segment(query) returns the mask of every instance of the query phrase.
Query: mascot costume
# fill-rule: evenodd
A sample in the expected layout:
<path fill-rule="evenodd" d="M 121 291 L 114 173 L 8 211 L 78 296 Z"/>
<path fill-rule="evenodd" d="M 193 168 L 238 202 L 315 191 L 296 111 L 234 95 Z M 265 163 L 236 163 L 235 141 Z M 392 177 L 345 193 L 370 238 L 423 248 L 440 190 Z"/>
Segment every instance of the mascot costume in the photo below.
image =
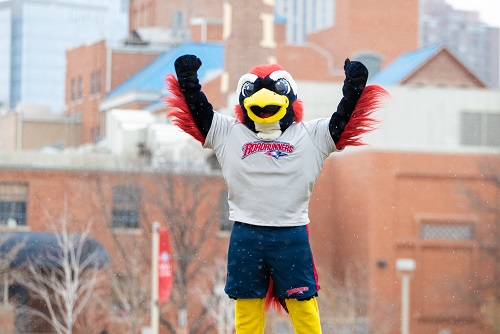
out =
<path fill-rule="evenodd" d="M 171 109 L 169 115 L 175 124 L 201 142 L 204 147 L 213 149 L 220 164 L 228 189 L 229 219 L 234 222 L 229 243 L 225 293 L 235 300 L 235 325 L 237 334 L 264 334 L 265 312 L 270 305 L 280 305 L 289 313 L 295 332 L 299 334 L 321 334 L 320 318 L 316 299 L 319 289 L 318 278 L 308 237 L 308 206 L 312 190 L 324 162 L 331 153 L 350 145 L 362 145 L 361 135 L 374 129 L 377 122 L 371 114 L 381 106 L 382 98 L 388 93 L 377 85 L 366 86 L 369 71 L 361 62 L 346 60 L 344 66 L 345 76 L 342 99 L 331 117 L 302 122 L 303 104 L 297 97 L 297 85 L 290 74 L 277 64 L 258 65 L 240 78 L 237 88 L 240 103 L 235 106 L 235 118 L 216 113 L 202 91 L 197 74 L 202 62 L 196 55 L 182 55 L 174 63 L 177 78 L 172 74 L 167 75 L 166 82 L 172 95 L 164 100 Z"/>

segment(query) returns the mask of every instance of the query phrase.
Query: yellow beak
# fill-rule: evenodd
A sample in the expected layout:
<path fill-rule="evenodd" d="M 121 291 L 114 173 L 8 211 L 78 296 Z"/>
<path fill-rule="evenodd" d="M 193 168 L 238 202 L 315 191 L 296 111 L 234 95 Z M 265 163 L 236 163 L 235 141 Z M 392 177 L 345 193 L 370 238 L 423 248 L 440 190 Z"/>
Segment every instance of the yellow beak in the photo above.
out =
<path fill-rule="evenodd" d="M 286 96 L 278 94 L 267 89 L 263 88 L 258 91 L 254 94 L 244 100 L 244 106 L 250 119 L 257 123 L 272 123 L 276 122 L 280 120 L 285 116 L 287 108 L 289 104 L 289 100 Z M 281 108 L 273 115 L 269 117 L 263 118 L 258 116 L 252 112 L 251 107 L 256 106 L 262 108 L 273 105 Z"/>

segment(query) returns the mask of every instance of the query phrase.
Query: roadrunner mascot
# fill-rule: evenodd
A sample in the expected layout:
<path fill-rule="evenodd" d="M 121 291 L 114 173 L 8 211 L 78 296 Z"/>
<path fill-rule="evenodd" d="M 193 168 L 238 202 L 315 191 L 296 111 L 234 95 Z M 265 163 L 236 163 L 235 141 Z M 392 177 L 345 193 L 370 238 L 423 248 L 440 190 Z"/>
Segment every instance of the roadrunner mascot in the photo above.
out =
<path fill-rule="evenodd" d="M 176 77 L 169 73 L 165 79 L 171 95 L 165 99 L 173 123 L 202 143 L 203 147 L 213 149 L 220 164 L 228 188 L 229 220 L 234 221 L 229 244 L 225 293 L 235 300 L 235 325 L 237 334 L 264 334 L 265 314 L 270 305 L 281 305 L 289 314 L 296 334 L 312 334 L 321 333 L 320 319 L 317 301 L 319 285 L 308 236 L 308 206 L 312 189 L 329 154 L 349 146 L 362 145 L 361 135 L 376 128 L 377 121 L 372 115 L 380 106 L 386 91 L 377 85 L 366 86 L 369 71 L 361 62 L 346 60 L 344 66 L 345 78 L 342 90 L 343 96 L 331 117 L 303 122 L 303 104 L 297 97 L 297 84 L 289 73 L 277 64 L 258 65 L 240 78 L 237 87 L 239 102 L 235 107 L 235 118 L 215 112 L 201 89 L 197 73 L 202 63 L 196 55 L 183 55 L 174 62 Z"/>

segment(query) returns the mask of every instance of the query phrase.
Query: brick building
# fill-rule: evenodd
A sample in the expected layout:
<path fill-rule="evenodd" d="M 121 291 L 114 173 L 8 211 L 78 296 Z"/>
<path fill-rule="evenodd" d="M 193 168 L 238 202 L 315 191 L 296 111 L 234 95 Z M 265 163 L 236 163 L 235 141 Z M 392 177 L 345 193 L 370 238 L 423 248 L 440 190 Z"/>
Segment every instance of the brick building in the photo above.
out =
<path fill-rule="evenodd" d="M 160 50 L 152 50 L 146 47 L 138 49 L 131 48 L 113 49 L 109 48 L 104 40 L 90 45 L 85 45 L 66 51 L 67 66 L 66 71 L 66 88 L 65 101 L 68 115 L 80 117 L 82 126 L 82 143 L 95 143 L 104 137 L 105 118 L 99 112 L 99 105 L 108 92 L 125 81 L 153 60 L 159 55 Z M 145 107 L 137 103 L 136 108 Z"/>
<path fill-rule="evenodd" d="M 310 35 L 308 41 L 325 49 L 331 56 L 334 70 L 338 71 L 342 69 L 344 59 L 348 57 L 363 60 L 374 74 L 402 53 L 418 48 L 419 14 L 418 1 L 395 2 L 388 0 L 375 3 L 369 0 L 356 1 L 340 0 L 336 2 L 336 24 L 332 27 Z"/>
<path fill-rule="evenodd" d="M 485 317 L 481 310 L 497 287 L 500 262 L 497 251 L 499 238 L 500 218 L 498 214 L 499 200 L 498 171 L 500 167 L 500 156 L 484 154 L 438 154 L 434 153 L 371 151 L 333 154 L 327 162 L 316 185 L 310 207 L 311 222 L 310 230 L 317 266 L 324 270 L 319 272 L 321 282 L 335 276 L 348 285 L 356 285 L 350 307 L 358 311 L 361 324 L 368 317 L 368 333 L 399 333 L 401 308 L 401 277 L 396 268 L 396 259 L 415 259 L 416 267 L 410 282 L 410 333 L 447 333 L 465 334 L 494 333 L 486 324 L 495 319 Z M 326 320 L 337 315 L 327 307 L 322 307 L 322 317 Z M 489 208 L 475 206 L 480 202 L 489 203 Z M 346 315 L 343 321 L 348 323 L 350 318 Z"/>
<path fill-rule="evenodd" d="M 0 169 L 0 227 L 2 232 L 19 231 L 35 232 L 51 230 L 51 221 L 57 221 L 67 209 L 69 231 L 76 232 L 82 231 L 91 223 L 91 235 L 107 252 L 111 261 L 109 268 L 102 269 L 103 276 L 109 269 L 113 276 L 106 276 L 106 284 L 102 288 L 106 297 L 104 303 L 88 305 L 99 320 L 75 331 L 97 333 L 106 328 L 111 333 L 124 333 L 128 320 L 123 312 L 131 313 L 113 293 L 113 277 L 118 277 L 123 280 L 131 279 L 129 265 L 140 266 L 140 278 L 146 305 L 139 305 L 145 315 L 140 327 L 149 325 L 148 303 L 150 282 L 151 227 L 156 220 L 163 227 L 169 227 L 177 278 L 187 283 L 190 291 L 198 286 L 215 283 L 209 274 L 217 261 L 224 261 L 228 238 L 228 230 L 231 226 L 221 213 L 226 208 L 224 200 L 225 190 L 222 178 L 216 175 L 199 175 L 165 171 L 143 170 L 138 161 L 125 161 L 104 156 L 68 157 L 49 161 L 45 166 L 35 158 L 9 163 L 2 159 L 4 165 Z M 197 299 L 183 295 L 182 284 L 177 283 L 168 304 L 161 306 L 164 319 L 175 326 L 177 322 L 177 309 L 187 297 L 188 324 L 193 327 L 201 325 L 206 318 L 210 328 L 215 321 L 209 317 L 202 318 L 203 306 Z M 14 327 L 12 321 L 19 318 L 19 305 L 15 303 L 15 295 L 9 297 L 12 316 L 2 314 L 1 318 L 8 322 L 0 324 L 0 328 Z M 50 326 L 28 328 L 28 332 L 50 333 Z M 166 326 L 163 322 L 163 334 Z"/>
<path fill-rule="evenodd" d="M 172 34 L 182 35 L 186 38 L 191 38 L 190 26 L 193 25 L 193 19 L 202 18 L 207 25 L 209 30 L 213 27 L 222 25 L 223 8 L 222 1 L 218 0 L 210 0 L 206 1 L 200 0 L 188 1 L 176 0 L 167 2 L 156 0 L 131 0 L 129 8 L 129 31 L 131 32 L 142 27 L 163 27 L 171 30 Z M 216 38 L 220 40 L 220 35 Z"/>

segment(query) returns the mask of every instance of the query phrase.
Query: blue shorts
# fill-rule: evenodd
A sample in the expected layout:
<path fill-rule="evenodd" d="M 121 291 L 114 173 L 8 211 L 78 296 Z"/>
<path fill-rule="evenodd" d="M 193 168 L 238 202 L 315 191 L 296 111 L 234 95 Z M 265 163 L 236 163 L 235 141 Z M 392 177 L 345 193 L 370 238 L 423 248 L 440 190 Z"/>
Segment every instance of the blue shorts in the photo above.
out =
<path fill-rule="evenodd" d="M 277 298 L 306 299 L 316 295 L 319 289 L 317 282 L 317 275 L 310 246 L 307 226 L 289 227 L 271 227 L 257 226 L 235 222 L 232 229 L 228 253 L 228 270 L 225 289 L 226 294 L 232 298 L 265 298 L 268 289 L 270 277 L 272 277 Z"/>

